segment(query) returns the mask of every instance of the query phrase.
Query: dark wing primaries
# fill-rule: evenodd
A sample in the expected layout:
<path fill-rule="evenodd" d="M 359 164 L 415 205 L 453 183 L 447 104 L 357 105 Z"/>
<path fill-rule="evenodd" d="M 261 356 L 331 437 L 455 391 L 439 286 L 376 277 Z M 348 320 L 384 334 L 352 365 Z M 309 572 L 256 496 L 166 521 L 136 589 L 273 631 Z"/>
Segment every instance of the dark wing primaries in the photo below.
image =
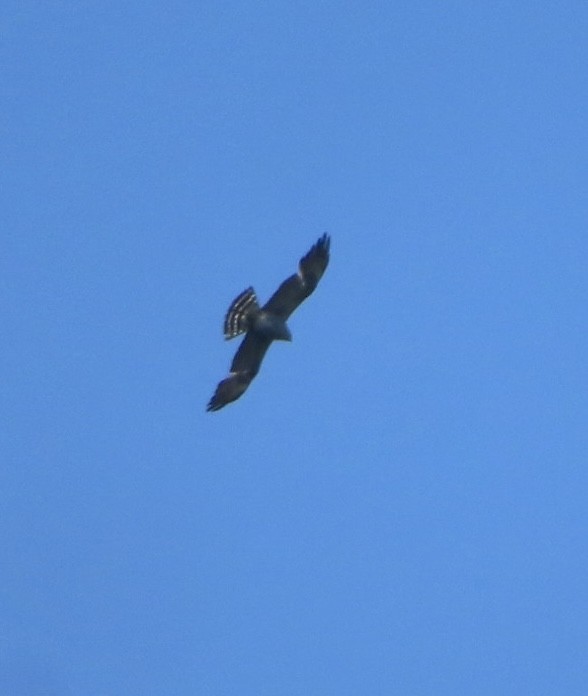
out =
<path fill-rule="evenodd" d="M 329 260 L 330 237 L 325 233 L 299 262 L 299 271 L 284 281 L 263 308 L 263 310 L 287 319 L 294 310 L 314 291 L 328 264 Z"/>
<path fill-rule="evenodd" d="M 235 355 L 232 362 L 229 376 L 219 383 L 216 390 L 207 407 L 207 411 L 217 411 L 229 403 L 238 399 L 244 393 L 259 370 L 263 358 L 272 340 L 250 331 L 245 337 Z"/>
<path fill-rule="evenodd" d="M 215 411 L 220 409 L 229 403 L 239 398 L 245 391 L 251 382 L 253 378 L 246 373 L 231 373 L 228 377 L 219 383 L 213 396 L 210 400 L 207 406 L 207 411 Z"/>

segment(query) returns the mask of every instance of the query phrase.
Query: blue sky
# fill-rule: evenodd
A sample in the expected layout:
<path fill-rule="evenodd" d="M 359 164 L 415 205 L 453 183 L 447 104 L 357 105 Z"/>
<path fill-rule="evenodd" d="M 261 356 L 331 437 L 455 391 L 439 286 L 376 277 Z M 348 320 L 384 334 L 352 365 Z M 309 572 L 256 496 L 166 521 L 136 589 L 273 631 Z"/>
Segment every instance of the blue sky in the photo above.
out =
<path fill-rule="evenodd" d="M 581 2 L 215 3 L 181 2 L 20 2 L 5 4 L 2 15 L 0 310 L 2 314 L 0 688 L 1 694 L 115 696 L 184 694 L 274 696 L 585 694 L 588 681 L 587 280 L 588 6 Z M 318 289 L 290 320 L 294 341 L 272 345 L 259 375 L 242 399 L 216 414 L 204 410 L 237 345 L 222 340 L 222 321 L 231 299 L 251 284 L 264 301 L 324 231 L 332 235 L 332 261 Z"/>

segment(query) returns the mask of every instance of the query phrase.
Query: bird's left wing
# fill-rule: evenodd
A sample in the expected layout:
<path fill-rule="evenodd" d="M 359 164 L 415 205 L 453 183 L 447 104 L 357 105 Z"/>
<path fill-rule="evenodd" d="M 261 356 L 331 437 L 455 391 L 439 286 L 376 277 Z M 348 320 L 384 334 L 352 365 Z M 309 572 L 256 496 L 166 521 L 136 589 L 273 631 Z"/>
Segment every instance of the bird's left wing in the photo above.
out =
<path fill-rule="evenodd" d="M 249 332 L 240 345 L 232 361 L 229 376 L 219 383 L 216 390 L 207 407 L 207 411 L 217 411 L 229 403 L 239 398 L 246 390 L 251 382 L 258 372 L 271 340 L 260 334 Z"/>
<path fill-rule="evenodd" d="M 238 349 L 233 359 L 231 366 L 231 372 L 246 372 L 250 374 L 252 378 L 256 375 L 259 370 L 261 363 L 272 340 L 264 335 L 253 331 L 248 332 Z"/>

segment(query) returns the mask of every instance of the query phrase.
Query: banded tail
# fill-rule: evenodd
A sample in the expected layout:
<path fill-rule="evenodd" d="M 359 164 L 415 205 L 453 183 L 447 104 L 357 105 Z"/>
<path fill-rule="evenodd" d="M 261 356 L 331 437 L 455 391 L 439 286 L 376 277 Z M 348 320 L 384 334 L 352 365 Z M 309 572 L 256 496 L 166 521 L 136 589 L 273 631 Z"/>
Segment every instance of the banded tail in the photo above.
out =
<path fill-rule="evenodd" d="M 249 287 L 235 298 L 227 312 L 224 323 L 224 335 L 227 340 L 246 332 L 250 329 L 252 317 L 260 311 L 260 308 L 253 288 Z"/>

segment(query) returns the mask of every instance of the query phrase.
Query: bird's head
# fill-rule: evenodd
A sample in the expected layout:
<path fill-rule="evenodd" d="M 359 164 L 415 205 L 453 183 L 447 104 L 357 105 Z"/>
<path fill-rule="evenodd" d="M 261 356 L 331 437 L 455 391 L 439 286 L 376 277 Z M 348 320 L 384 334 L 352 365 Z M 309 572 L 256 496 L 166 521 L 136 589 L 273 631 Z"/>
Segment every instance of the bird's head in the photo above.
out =
<path fill-rule="evenodd" d="M 279 327 L 278 333 L 277 340 L 281 340 L 291 342 L 292 340 L 292 335 L 286 323 L 284 322 L 281 327 Z"/>
<path fill-rule="evenodd" d="M 264 335 L 272 340 L 292 341 L 292 337 L 291 333 L 284 319 L 277 315 L 269 312 L 261 311 L 255 318 L 254 330 Z"/>

